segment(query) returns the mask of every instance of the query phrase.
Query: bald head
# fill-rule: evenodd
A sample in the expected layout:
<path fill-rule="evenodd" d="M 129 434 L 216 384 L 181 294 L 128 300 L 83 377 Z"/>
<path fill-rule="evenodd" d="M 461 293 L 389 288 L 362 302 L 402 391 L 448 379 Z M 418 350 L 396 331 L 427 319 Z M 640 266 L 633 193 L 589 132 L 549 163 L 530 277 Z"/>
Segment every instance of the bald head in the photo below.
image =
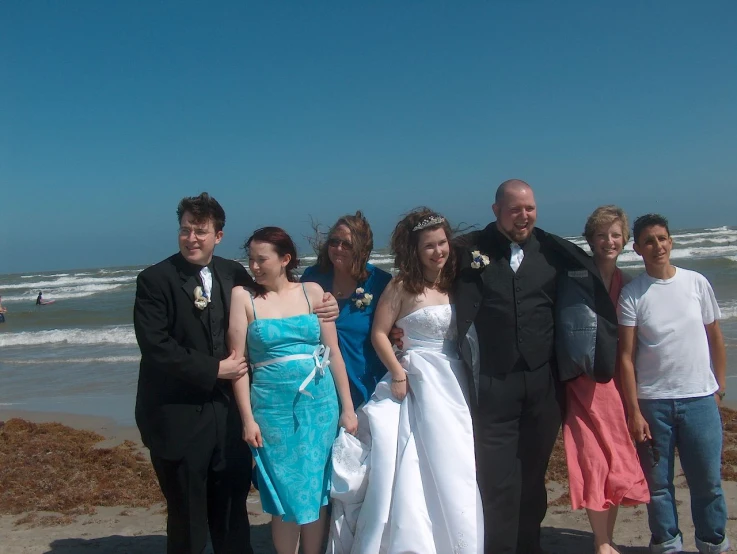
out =
<path fill-rule="evenodd" d="M 512 241 L 518 243 L 525 243 L 533 231 L 536 220 L 536 205 L 532 188 L 525 182 L 517 179 L 513 179 L 504 182 L 498 187 L 495 198 L 495 202 L 492 208 L 497 218 L 496 225 L 499 230 Z"/>
<path fill-rule="evenodd" d="M 532 189 L 528 183 L 518 179 L 511 179 L 501 183 L 497 189 L 495 196 L 495 203 L 498 204 L 503 201 L 507 193 L 514 193 L 527 188 L 531 193 Z"/>

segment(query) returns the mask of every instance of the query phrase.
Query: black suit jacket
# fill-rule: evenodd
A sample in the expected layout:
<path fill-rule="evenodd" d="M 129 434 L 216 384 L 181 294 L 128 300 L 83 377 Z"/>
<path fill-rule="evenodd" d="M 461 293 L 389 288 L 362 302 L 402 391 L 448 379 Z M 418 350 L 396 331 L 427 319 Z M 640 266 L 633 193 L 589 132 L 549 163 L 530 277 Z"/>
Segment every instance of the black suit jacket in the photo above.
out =
<path fill-rule="evenodd" d="M 173 460 L 181 459 L 188 448 L 197 448 L 198 443 L 213 430 L 217 429 L 219 443 L 232 442 L 235 448 L 241 437 L 240 418 L 232 400 L 232 386 L 230 381 L 217 379 L 220 358 L 212 355 L 212 340 L 207 320 L 209 308 L 201 311 L 194 304 L 194 290 L 199 285 L 196 269 L 178 253 L 139 273 L 134 309 L 134 327 L 141 354 L 140 369 L 135 414 L 143 442 L 155 456 Z M 214 256 L 212 262 L 213 278 L 217 280 L 222 292 L 224 315 L 224 330 L 227 335 L 231 291 L 234 285 L 248 285 L 253 281 L 240 263 Z"/>
<path fill-rule="evenodd" d="M 490 234 L 485 229 L 463 235 L 454 241 L 459 267 L 459 272 L 454 284 L 454 299 L 456 306 L 456 311 L 458 334 L 458 349 L 469 373 L 472 409 L 478 405 L 479 393 L 483 378 L 480 374 L 480 362 L 476 343 L 484 337 L 478 338 L 473 324 L 483 299 L 483 289 L 482 268 L 475 269 L 471 267 L 473 250 L 488 255 L 496 250 L 490 243 Z M 616 311 L 598 271 L 591 258 L 581 249 L 569 241 L 535 227 L 533 231 L 540 247 L 556 257 L 559 266 L 568 273 L 575 273 L 582 270 L 590 277 L 584 284 L 590 288 L 590 296 L 594 305 L 590 308 L 596 313 L 599 323 L 596 332 L 596 365 L 603 374 L 613 376 L 616 359 L 617 339 L 617 324 Z M 556 351 L 558 365 L 568 366 L 571 362 L 565 358 L 565 353 Z"/>

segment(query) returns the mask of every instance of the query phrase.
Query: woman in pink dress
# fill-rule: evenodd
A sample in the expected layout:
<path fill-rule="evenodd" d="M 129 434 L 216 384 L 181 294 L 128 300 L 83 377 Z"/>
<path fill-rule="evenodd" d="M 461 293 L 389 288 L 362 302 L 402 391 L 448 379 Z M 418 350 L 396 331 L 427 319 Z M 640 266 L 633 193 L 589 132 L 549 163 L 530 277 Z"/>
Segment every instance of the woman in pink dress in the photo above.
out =
<path fill-rule="evenodd" d="M 613 532 L 619 506 L 647 503 L 650 499 L 646 481 L 640 466 L 635 448 L 629 435 L 624 407 L 619 389 L 617 373 L 609 383 L 598 383 L 584 375 L 566 383 L 566 410 L 563 432 L 569 479 L 572 509 L 586 508 L 594 536 L 596 554 L 610 554 L 618 552 L 613 545 Z M 603 206 L 596 209 L 587 220 L 584 235 L 592 251 L 594 261 L 609 292 L 612 302 L 616 307 L 621 289 L 628 279 L 615 264 L 629 237 L 628 220 L 623 210 L 615 206 Z"/>

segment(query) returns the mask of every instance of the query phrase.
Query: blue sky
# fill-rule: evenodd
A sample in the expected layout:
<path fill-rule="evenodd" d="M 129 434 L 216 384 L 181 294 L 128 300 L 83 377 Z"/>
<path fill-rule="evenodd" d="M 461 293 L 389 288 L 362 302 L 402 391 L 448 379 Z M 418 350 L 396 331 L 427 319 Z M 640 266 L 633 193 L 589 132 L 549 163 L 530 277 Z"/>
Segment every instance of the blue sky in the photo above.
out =
<path fill-rule="evenodd" d="M 228 217 L 220 255 L 237 256 L 240 243 L 255 228 L 269 224 L 284 226 L 303 245 L 310 215 L 327 225 L 344 213 L 363 209 L 374 227 L 377 246 L 383 246 L 400 214 L 425 203 L 455 222 L 484 224 L 493 219 L 490 207 L 497 184 L 510 177 L 525 179 L 536 189 L 540 227 L 561 234 L 578 234 L 591 210 L 602 203 L 620 203 L 632 216 L 654 210 L 667 214 L 674 228 L 737 225 L 737 3 L 733 1 L 615 2 L 490 1 L 478 2 L 224 2 L 75 0 L 70 2 L 32 0 L 0 3 L 0 201 L 4 233 L 0 234 L 0 273 L 22 271 L 152 263 L 176 251 L 176 205 L 181 197 L 207 190 L 224 205 Z"/>

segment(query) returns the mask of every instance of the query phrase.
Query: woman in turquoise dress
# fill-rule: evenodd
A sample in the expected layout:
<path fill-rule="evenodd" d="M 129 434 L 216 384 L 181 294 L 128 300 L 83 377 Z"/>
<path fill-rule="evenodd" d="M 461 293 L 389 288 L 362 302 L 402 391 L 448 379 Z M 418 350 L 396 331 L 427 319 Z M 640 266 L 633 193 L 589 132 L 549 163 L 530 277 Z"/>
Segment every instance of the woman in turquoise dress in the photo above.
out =
<path fill-rule="evenodd" d="M 340 425 L 353 434 L 357 429 L 357 421 L 352 402 L 344 363 L 340 352 L 334 323 L 321 321 L 312 312 L 312 306 L 322 302 L 323 290 L 315 283 L 295 283 L 291 275 L 298 262 L 294 242 L 281 228 L 267 227 L 256 231 L 246 242 L 250 268 L 256 283 L 254 290 L 235 287 L 232 293 L 228 338 L 230 347 L 237 356 L 246 355 L 252 370 L 252 384 L 249 391 L 249 376 L 243 377 L 233 384 L 244 427 L 243 438 L 252 448 L 263 509 L 272 515 L 272 538 L 277 554 L 294 554 L 299 544 L 305 554 L 319 554 L 326 525 L 326 506 L 329 500 L 331 447 Z"/>
<path fill-rule="evenodd" d="M 345 215 L 338 219 L 328 232 L 327 239 L 320 247 L 316 264 L 306 269 L 301 278 L 302 282 L 316 282 L 327 292 L 332 292 L 338 301 L 340 312 L 336 323 L 339 345 L 346 365 L 354 407 L 358 407 L 370 398 L 377 384 L 387 371 L 374 350 L 370 337 L 375 308 L 383 291 L 391 279 L 391 274 L 368 263 L 373 246 L 373 235 L 368 222 L 359 210 L 355 215 Z"/>

